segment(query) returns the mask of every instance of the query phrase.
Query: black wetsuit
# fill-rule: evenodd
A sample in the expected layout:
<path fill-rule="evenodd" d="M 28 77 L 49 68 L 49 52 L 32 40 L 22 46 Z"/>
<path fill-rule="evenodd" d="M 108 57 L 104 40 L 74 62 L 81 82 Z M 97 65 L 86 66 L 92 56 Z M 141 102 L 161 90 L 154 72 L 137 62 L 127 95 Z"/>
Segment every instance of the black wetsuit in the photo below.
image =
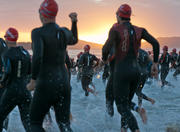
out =
<path fill-rule="evenodd" d="M 26 86 L 28 82 L 28 75 L 30 74 L 31 68 L 30 54 L 22 47 L 10 47 L 4 54 L 2 60 L 3 58 L 3 63 L 5 70 L 4 69 L 3 79 L 1 83 L 5 88 L 5 90 L 1 98 L 0 103 L 0 132 L 2 131 L 2 128 L 3 122 L 9 113 L 18 105 L 21 117 L 22 122 L 26 131 L 27 132 L 31 132 L 30 125 L 29 108 L 31 100 L 31 95 L 29 91 L 27 90 Z"/>
<path fill-rule="evenodd" d="M 77 22 L 73 22 L 71 32 L 66 28 L 60 28 L 56 23 L 52 23 L 46 24 L 39 28 L 34 29 L 32 32 L 32 45 L 33 49 L 32 68 L 32 79 L 36 80 L 36 86 L 31 106 L 30 115 L 32 130 L 32 132 L 44 132 L 42 125 L 43 120 L 46 114 L 49 110 L 52 105 L 55 111 L 56 119 L 58 125 L 61 131 L 62 132 L 71 132 L 69 115 L 70 117 L 70 107 L 71 99 L 70 86 L 68 72 L 65 65 L 66 49 L 67 45 L 72 45 L 76 44 L 78 40 L 77 31 Z"/>
<path fill-rule="evenodd" d="M 139 80 L 140 74 L 140 72 L 137 61 L 133 46 L 133 37 L 135 36 L 133 26 L 128 22 L 123 24 L 125 25 L 127 30 L 128 28 L 129 40 L 129 48 L 128 52 L 126 56 L 123 60 L 118 60 L 116 57 L 116 60 L 113 74 L 113 91 L 116 104 L 118 111 L 121 115 L 121 127 L 124 128 L 130 128 L 132 132 L 134 132 L 139 129 L 138 126 L 137 122 L 135 118 L 131 112 L 131 101 L 133 97 L 137 87 L 136 87 Z M 114 30 L 110 30 L 109 37 L 105 44 L 103 48 L 103 60 L 106 61 L 109 53 L 112 47 L 114 46 L 116 51 L 121 39 L 119 34 L 120 33 Z M 159 49 L 159 45 L 157 41 L 144 29 L 143 29 L 141 37 L 141 39 L 144 39 L 153 45 L 154 57 L 154 62 L 158 62 Z M 115 54 L 114 55 L 119 56 L 119 52 L 117 50 Z"/>
<path fill-rule="evenodd" d="M 148 53 L 144 50 L 140 49 L 139 48 L 138 63 L 140 67 L 140 77 L 136 92 L 136 93 L 138 97 L 138 104 L 141 105 L 142 103 L 142 99 L 148 100 L 148 97 L 143 93 L 142 92 L 143 86 L 144 88 L 145 83 L 149 76 L 150 72 L 148 69 L 149 64 L 150 62 Z"/>
<path fill-rule="evenodd" d="M 178 58 L 178 54 L 173 52 L 171 56 L 171 62 L 172 68 L 176 69 L 177 65 L 176 64 Z"/>
<path fill-rule="evenodd" d="M 72 66 L 71 61 L 67 52 L 66 51 L 66 56 L 65 63 L 67 67 L 69 76 L 69 83 L 71 79 L 71 70 Z"/>
<path fill-rule="evenodd" d="M 104 71 L 102 77 L 103 82 L 105 83 L 106 80 L 109 76 L 109 70 L 110 72 L 109 68 L 110 69 L 108 64 L 105 64 L 104 67 Z"/>
<path fill-rule="evenodd" d="M 145 50 L 139 49 L 139 53 L 138 62 L 140 66 L 141 71 L 140 78 L 137 88 L 136 93 L 138 97 L 139 104 L 143 103 L 142 102 L 142 99 L 148 100 L 148 97 L 144 94 L 142 93 L 142 89 L 148 77 L 149 71 L 147 68 L 147 67 L 149 64 L 148 56 L 147 52 L 143 51 Z M 108 82 L 106 88 L 106 105 L 107 111 L 110 116 L 113 116 L 114 114 L 113 104 L 114 104 L 113 86 L 113 76 L 115 61 L 115 60 L 114 58 L 111 62 L 110 60 L 110 74 Z M 138 111 L 134 109 L 134 105 L 135 106 L 137 105 L 133 102 L 131 102 L 131 109 L 136 111 Z"/>
<path fill-rule="evenodd" d="M 3 73 L 3 67 L 2 58 L 1 58 L 4 52 L 8 50 L 8 47 L 6 43 L 3 39 L 0 38 L 0 80 L 1 80 Z M 7 118 L 9 117 L 7 117 L 4 122 L 3 128 L 4 127 L 7 131 L 9 119 Z M 1 88 L 0 89 L 0 99 L 5 89 L 5 87 Z"/>
<path fill-rule="evenodd" d="M 7 51 L 8 47 L 4 40 L 0 38 L 0 80 L 2 77 L 3 73 L 2 68 L 3 70 L 2 56 L 5 51 Z M 0 98 L 4 90 L 4 88 L 1 88 L 0 91 Z"/>
<path fill-rule="evenodd" d="M 76 62 L 76 65 L 78 69 L 77 78 L 77 82 L 79 82 L 80 81 L 82 76 L 81 67 L 79 65 L 79 59 L 81 58 L 78 58 Z"/>
<path fill-rule="evenodd" d="M 169 65 L 171 61 L 171 57 L 168 52 L 165 56 L 162 54 L 159 60 L 159 64 L 161 65 L 161 71 L 160 78 L 161 76 L 162 87 L 165 85 L 169 84 L 168 83 L 166 80 L 166 78 L 169 72 Z"/>
<path fill-rule="evenodd" d="M 175 78 L 179 73 L 180 75 L 180 54 L 177 59 L 176 70 L 173 75 Z"/>
<path fill-rule="evenodd" d="M 94 55 L 91 54 L 87 52 L 87 53 L 82 54 L 80 58 L 79 63 L 80 67 L 82 67 L 82 74 L 81 81 L 82 87 L 85 92 L 85 95 L 88 96 L 89 91 L 88 93 L 87 89 L 90 83 L 92 83 L 92 80 L 94 72 L 94 61 L 98 62 L 98 58 Z"/>
<path fill-rule="evenodd" d="M 106 94 L 105 93 L 106 97 L 106 107 L 107 113 L 111 116 L 115 115 L 114 114 L 114 108 L 113 107 L 114 101 L 113 86 L 113 76 L 115 61 L 115 59 L 114 59 L 109 62 L 110 72 L 109 78 L 106 86 L 106 92 L 105 90 Z"/>

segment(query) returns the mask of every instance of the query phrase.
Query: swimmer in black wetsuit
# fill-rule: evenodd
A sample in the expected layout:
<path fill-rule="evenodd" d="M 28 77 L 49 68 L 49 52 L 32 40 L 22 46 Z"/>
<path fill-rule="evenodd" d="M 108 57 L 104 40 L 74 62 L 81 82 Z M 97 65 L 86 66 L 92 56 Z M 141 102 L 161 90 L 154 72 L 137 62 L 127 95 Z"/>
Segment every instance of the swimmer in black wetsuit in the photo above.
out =
<path fill-rule="evenodd" d="M 153 104 L 156 102 L 152 99 L 148 97 L 143 93 L 142 94 L 142 90 L 148 78 L 150 73 L 149 73 L 150 71 L 148 69 L 149 63 L 152 61 L 150 57 L 146 51 L 141 49 L 139 49 L 138 56 L 138 63 L 140 67 L 140 75 L 139 84 L 138 82 L 136 93 L 138 97 L 138 104 L 141 108 L 142 103 L 142 99 L 144 99 L 151 102 Z"/>
<path fill-rule="evenodd" d="M 114 24 L 110 31 L 108 40 L 106 42 L 103 48 L 103 60 L 106 61 L 109 53 L 112 47 L 116 48 L 115 49 L 115 63 L 113 79 L 113 90 L 115 101 L 118 111 L 121 115 L 121 132 L 125 132 L 127 128 L 130 128 L 132 132 L 139 132 L 139 128 L 137 122 L 135 118 L 131 112 L 131 108 L 130 107 L 131 101 L 137 88 L 137 84 L 139 77 L 140 72 L 139 69 L 137 61 L 137 55 L 140 44 L 141 39 L 145 39 L 147 41 L 152 44 L 154 53 L 154 62 L 152 66 L 152 75 L 157 76 L 158 74 L 158 70 L 157 66 L 159 51 L 159 44 L 156 39 L 149 34 L 144 28 L 140 28 L 132 25 L 130 22 L 131 9 L 129 5 L 125 4 L 118 9 L 117 13 L 117 17 L 118 23 Z"/>
<path fill-rule="evenodd" d="M 30 124 L 29 109 L 30 104 L 31 100 L 31 96 L 30 92 L 26 89 L 26 86 L 28 82 L 28 75 L 30 75 L 31 71 L 31 63 L 30 54 L 24 48 L 20 46 L 16 47 L 16 42 L 18 38 L 18 34 L 17 30 L 13 28 L 9 28 L 7 31 L 5 36 L 8 47 L 11 47 L 3 54 L 2 58 L 4 69 L 3 78 L 2 76 L 1 85 L 6 88 L 0 100 L 0 132 L 2 131 L 3 122 L 9 113 L 17 106 L 18 106 L 20 113 L 22 122 L 26 132 L 31 132 Z"/>
<path fill-rule="evenodd" d="M 79 60 L 79 65 L 82 69 L 82 74 L 81 81 L 82 87 L 85 92 L 85 96 L 88 96 L 90 91 L 92 93 L 93 93 L 94 95 L 95 91 L 90 89 L 89 86 L 91 83 L 92 85 L 92 80 L 94 72 L 94 67 L 95 67 L 99 64 L 99 60 L 96 56 L 89 53 L 90 49 L 90 46 L 89 45 L 85 45 L 84 48 L 84 52 L 81 56 Z M 96 61 L 96 63 L 94 66 L 94 61 Z M 95 87 L 94 88 L 95 90 Z"/>
<path fill-rule="evenodd" d="M 112 117 L 114 114 L 114 110 L 113 106 L 114 102 L 113 85 L 113 77 L 114 69 L 115 61 L 114 48 L 112 48 L 109 55 L 108 59 L 110 68 L 110 74 L 106 88 L 106 95 L 105 93 L 106 99 L 106 111 L 108 114 L 108 115 Z M 146 118 L 146 113 L 144 109 L 145 108 L 142 108 L 138 106 L 133 102 L 130 102 L 130 106 L 131 110 L 137 111 L 136 112 L 141 116 L 142 120 L 144 120 L 145 121 L 147 117 Z M 142 92 L 141 91 L 137 89 L 138 91 L 135 92 L 139 94 L 136 95 L 142 95 Z"/>
<path fill-rule="evenodd" d="M 174 48 L 172 49 L 171 60 L 171 68 L 176 69 L 177 65 L 176 64 L 178 58 L 178 54 L 176 52 L 176 48 Z"/>
<path fill-rule="evenodd" d="M 0 39 L 0 81 L 2 78 L 3 72 L 3 68 L 2 57 L 3 53 L 8 50 L 8 47 L 5 41 L 1 38 Z M 4 122 L 3 127 L 4 128 L 7 130 L 8 126 L 9 119 L 7 118 L 9 117 L 7 117 Z M 0 89 L 0 99 L 5 89 L 5 87 L 1 88 Z"/>
<path fill-rule="evenodd" d="M 176 64 L 176 70 L 173 75 L 175 77 L 180 74 L 180 50 L 179 53 Z"/>
<path fill-rule="evenodd" d="M 30 115 L 32 132 L 44 132 L 42 125 L 43 120 L 46 114 L 49 110 L 52 105 L 54 108 L 57 123 L 61 132 L 72 132 L 70 125 L 70 110 L 71 96 L 69 79 L 68 72 L 65 65 L 66 49 L 67 45 L 72 45 L 76 44 L 78 40 L 77 29 L 77 14 L 72 12 L 69 16 L 72 22 L 72 27 L 71 31 L 66 28 L 61 28 L 56 24 L 55 20 L 58 9 L 57 3 L 53 0 L 45 0 L 41 5 L 39 11 L 40 15 L 40 19 L 43 25 L 42 27 L 34 29 L 32 32 L 32 45 L 33 49 L 32 66 L 32 77 L 31 81 L 27 86 L 28 90 L 33 90 L 35 87 L 35 90 L 30 110 Z"/>
<path fill-rule="evenodd" d="M 84 52 L 80 52 L 77 56 L 76 67 L 77 65 L 77 81 L 78 83 L 81 79 L 82 75 L 82 69 L 83 68 L 79 67 L 79 60 L 81 56 L 83 53 Z"/>
<path fill-rule="evenodd" d="M 160 74 L 162 85 L 161 87 L 165 87 L 163 86 L 166 85 L 170 84 L 167 80 L 166 82 L 166 78 L 169 72 L 169 65 L 172 59 L 168 52 L 168 48 L 169 47 L 165 46 L 163 48 L 163 53 L 160 58 L 159 61 L 160 66 L 161 64 L 161 74 Z"/>

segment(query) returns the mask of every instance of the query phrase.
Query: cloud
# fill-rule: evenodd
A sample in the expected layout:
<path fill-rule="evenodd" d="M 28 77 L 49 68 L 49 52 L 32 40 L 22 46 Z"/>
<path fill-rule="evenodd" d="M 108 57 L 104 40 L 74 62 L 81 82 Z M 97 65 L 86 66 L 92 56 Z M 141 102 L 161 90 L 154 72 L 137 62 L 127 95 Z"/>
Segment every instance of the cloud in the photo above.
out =
<path fill-rule="evenodd" d="M 98 3 L 104 1 L 102 0 L 93 0 Z"/>
<path fill-rule="evenodd" d="M 93 2 L 97 5 L 100 6 L 106 6 L 108 2 L 104 0 L 90 0 Z"/>

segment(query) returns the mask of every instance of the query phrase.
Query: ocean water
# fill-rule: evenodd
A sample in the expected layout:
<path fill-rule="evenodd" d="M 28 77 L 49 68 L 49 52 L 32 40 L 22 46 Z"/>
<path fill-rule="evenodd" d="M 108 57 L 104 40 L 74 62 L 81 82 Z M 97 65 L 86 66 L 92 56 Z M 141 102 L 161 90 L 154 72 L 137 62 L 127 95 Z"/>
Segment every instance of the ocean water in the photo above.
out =
<path fill-rule="evenodd" d="M 89 97 L 85 97 L 80 82 L 77 82 L 76 75 L 72 75 L 71 83 L 72 87 L 72 96 L 71 109 L 73 117 L 72 123 L 72 129 L 76 132 L 120 132 L 120 116 L 116 109 L 115 103 L 114 105 L 115 113 L 113 118 L 107 117 L 105 110 L 105 85 L 102 81 L 102 73 L 99 73 L 100 77 L 96 76 L 94 77 L 93 81 L 96 87 L 97 92 L 98 92 L 97 96 L 90 94 Z M 140 117 L 137 113 L 133 112 L 138 122 L 141 132 L 165 132 L 166 127 L 170 124 L 175 124 L 180 122 L 180 77 L 179 75 L 176 81 L 172 76 L 174 71 L 170 71 L 166 81 L 170 81 L 175 87 L 166 86 L 162 89 L 160 86 L 160 82 L 153 80 L 151 85 L 146 84 L 143 90 L 143 92 L 153 99 L 157 102 L 153 105 L 147 101 L 143 101 L 143 107 L 146 109 L 148 120 L 147 124 L 143 124 Z M 19 112 L 16 107 L 10 115 L 10 119 L 8 132 L 25 132 L 25 131 L 20 120 Z M 44 125 L 47 131 L 48 132 L 57 132 L 58 128 L 55 121 L 54 113 L 55 112 L 51 111 L 51 115 L 53 116 L 53 123 L 50 125 Z M 80 50 L 74 51 L 69 51 L 70 57 L 75 57 Z M 97 56 L 101 57 L 101 51 L 93 51 Z M 137 98 L 135 95 L 133 101 L 137 103 Z"/>

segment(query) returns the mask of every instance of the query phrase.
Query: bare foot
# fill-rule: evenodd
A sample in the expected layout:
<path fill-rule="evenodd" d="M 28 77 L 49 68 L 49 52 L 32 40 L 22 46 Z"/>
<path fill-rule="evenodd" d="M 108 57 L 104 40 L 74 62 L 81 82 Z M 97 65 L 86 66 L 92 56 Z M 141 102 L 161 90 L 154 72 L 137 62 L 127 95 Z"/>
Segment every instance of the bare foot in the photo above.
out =
<path fill-rule="evenodd" d="M 91 93 L 96 96 L 97 95 L 97 91 L 96 93 L 95 90 L 88 88 L 87 87 L 87 91 Z"/>

